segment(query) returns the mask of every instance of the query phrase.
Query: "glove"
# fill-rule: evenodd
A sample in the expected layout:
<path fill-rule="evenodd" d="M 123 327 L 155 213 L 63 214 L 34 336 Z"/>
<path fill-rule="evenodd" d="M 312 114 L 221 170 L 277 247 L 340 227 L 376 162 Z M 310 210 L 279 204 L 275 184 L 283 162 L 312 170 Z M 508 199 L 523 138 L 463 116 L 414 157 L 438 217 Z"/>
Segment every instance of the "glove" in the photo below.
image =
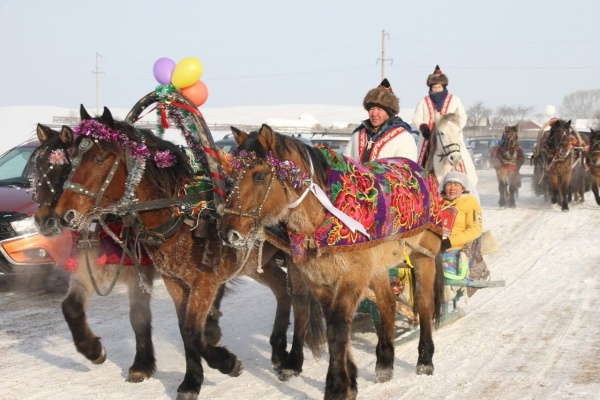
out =
<path fill-rule="evenodd" d="M 440 250 L 442 253 L 446 251 L 452 247 L 450 240 L 448 238 L 444 238 L 441 243 L 441 247 Z"/>
<path fill-rule="evenodd" d="M 427 140 L 429 140 L 431 136 L 431 131 L 428 126 L 427 124 L 421 124 L 419 127 L 419 129 L 423 137 Z"/>

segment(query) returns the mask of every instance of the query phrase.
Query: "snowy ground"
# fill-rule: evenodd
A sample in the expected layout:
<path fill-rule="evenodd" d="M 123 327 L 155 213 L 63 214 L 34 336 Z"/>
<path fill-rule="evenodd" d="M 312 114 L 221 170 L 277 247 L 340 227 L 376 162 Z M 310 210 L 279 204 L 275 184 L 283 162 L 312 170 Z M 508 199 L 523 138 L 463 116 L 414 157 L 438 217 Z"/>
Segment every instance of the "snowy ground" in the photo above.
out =
<path fill-rule="evenodd" d="M 359 370 L 359 399 L 596 399 L 600 390 L 600 244 L 598 237 L 600 210 L 588 192 L 584 204 L 574 205 L 567 214 L 533 196 L 529 190 L 530 180 L 526 177 L 516 209 L 500 210 L 497 206 L 497 190 L 493 171 L 481 171 L 478 187 L 483 207 L 485 228 L 492 231 L 500 243 L 500 250 L 485 257 L 494 279 L 506 280 L 506 287 L 480 290 L 464 305 L 466 317 L 435 332 L 435 375 L 418 377 L 414 372 L 417 356 L 417 341 L 396 346 L 395 374 L 392 382 L 375 384 L 375 333 L 362 330 L 353 333 L 353 354 Z M 119 287 L 107 298 L 93 297 L 89 309 L 90 325 L 103 340 L 109 357 L 103 365 L 93 365 L 76 352 L 60 310 L 61 294 L 40 292 L 0 292 L 0 399 L 174 399 L 184 372 L 183 350 L 172 303 L 163 285 L 158 283 L 153 296 L 154 338 L 159 368 L 152 379 L 139 384 L 125 383 L 125 377 L 134 355 L 134 338 L 129 326 L 127 301 L 124 287 Z M 268 341 L 275 304 L 269 290 L 247 279 L 223 304 L 223 341 L 245 364 L 241 377 L 231 378 L 207 367 L 200 399 L 322 399 L 327 366 L 327 355 L 318 361 L 307 355 L 303 374 L 286 383 L 277 380 L 270 366 Z"/>

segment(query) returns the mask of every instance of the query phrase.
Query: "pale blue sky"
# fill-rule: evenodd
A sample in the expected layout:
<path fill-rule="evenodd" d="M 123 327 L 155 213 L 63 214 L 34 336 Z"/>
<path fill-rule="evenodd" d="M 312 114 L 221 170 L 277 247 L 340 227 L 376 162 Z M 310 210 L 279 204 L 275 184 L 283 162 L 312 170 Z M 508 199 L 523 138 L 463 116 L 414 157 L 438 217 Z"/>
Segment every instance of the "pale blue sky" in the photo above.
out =
<path fill-rule="evenodd" d="M 480 99 L 491 109 L 501 105 L 533 106 L 540 113 L 547 104 L 559 106 L 564 96 L 575 91 L 600 88 L 600 2 L 596 0 L 532 0 L 371 1 L 197 0 L 163 1 L 147 0 L 0 0 L 0 106 L 21 105 L 39 105 L 77 108 L 80 102 L 93 109 L 96 104 L 96 52 L 100 53 L 99 97 L 101 106 L 128 108 L 157 85 L 152 72 L 154 61 L 166 56 L 177 62 L 186 57 L 197 57 L 205 65 L 202 78 L 211 93 L 204 107 L 293 104 L 361 105 L 365 92 L 380 83 L 383 29 L 386 60 L 385 72 L 401 102 L 401 107 L 412 108 L 427 91 L 425 80 L 437 63 L 449 77 L 449 90 L 460 97 L 467 108 Z"/>

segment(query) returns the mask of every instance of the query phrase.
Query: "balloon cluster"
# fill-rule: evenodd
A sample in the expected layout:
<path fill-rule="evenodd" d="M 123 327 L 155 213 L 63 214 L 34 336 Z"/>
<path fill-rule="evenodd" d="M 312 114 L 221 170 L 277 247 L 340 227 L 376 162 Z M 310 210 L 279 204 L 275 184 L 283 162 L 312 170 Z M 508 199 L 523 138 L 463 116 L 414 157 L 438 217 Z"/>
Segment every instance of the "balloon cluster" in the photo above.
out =
<path fill-rule="evenodd" d="M 205 103 L 208 97 L 208 90 L 205 84 L 200 80 L 203 70 L 203 65 L 196 57 L 186 57 L 177 64 L 172 60 L 168 58 L 160 58 L 154 64 L 153 71 L 155 79 L 162 85 L 171 85 L 181 90 L 182 94 L 186 97 L 198 107 Z"/>

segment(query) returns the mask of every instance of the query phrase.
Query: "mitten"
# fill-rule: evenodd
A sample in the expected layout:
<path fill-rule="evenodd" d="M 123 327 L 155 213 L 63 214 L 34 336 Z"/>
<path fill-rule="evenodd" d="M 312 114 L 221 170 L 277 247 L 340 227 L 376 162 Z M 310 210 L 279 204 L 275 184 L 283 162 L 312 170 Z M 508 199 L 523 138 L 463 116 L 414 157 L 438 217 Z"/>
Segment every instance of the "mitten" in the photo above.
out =
<path fill-rule="evenodd" d="M 440 250 L 442 253 L 446 251 L 452 247 L 450 240 L 448 238 L 444 238 L 441 243 L 441 248 Z"/>
<path fill-rule="evenodd" d="M 421 124 L 419 127 L 419 129 L 423 137 L 427 140 L 429 140 L 431 136 L 431 131 L 428 126 L 427 124 Z"/>

